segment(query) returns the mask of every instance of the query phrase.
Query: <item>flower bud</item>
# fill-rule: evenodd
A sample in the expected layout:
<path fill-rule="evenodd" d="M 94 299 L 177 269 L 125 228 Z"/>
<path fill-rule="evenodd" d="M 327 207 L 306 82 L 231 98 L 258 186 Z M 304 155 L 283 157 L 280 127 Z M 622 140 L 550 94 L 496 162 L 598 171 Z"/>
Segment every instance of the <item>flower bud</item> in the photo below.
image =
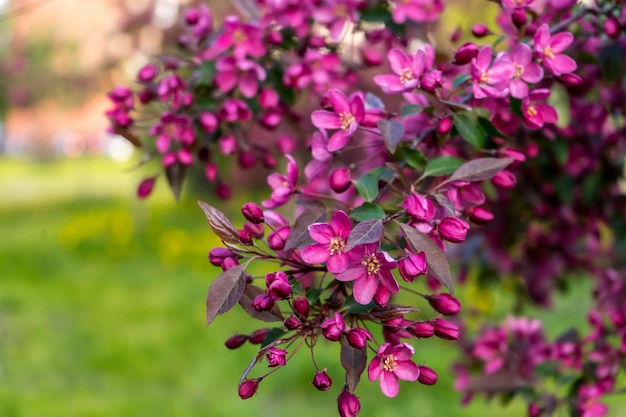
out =
<path fill-rule="evenodd" d="M 342 317 L 340 313 L 335 313 L 335 317 L 328 319 L 321 324 L 322 333 L 327 340 L 335 341 L 339 341 L 345 330 L 345 325 Z"/>
<path fill-rule="evenodd" d="M 438 227 L 438 231 L 440 236 L 444 239 L 450 242 L 456 243 L 463 242 L 465 239 L 469 228 L 469 224 L 463 220 L 458 218 L 446 217 L 440 223 Z"/>
<path fill-rule="evenodd" d="M 238 145 L 236 139 L 232 136 L 228 136 L 218 139 L 218 147 L 222 155 L 230 155 L 235 153 L 238 149 Z"/>
<path fill-rule="evenodd" d="M 200 13 L 198 9 L 194 8 L 189 8 L 185 13 L 185 21 L 188 25 L 193 26 L 197 24 L 200 18 Z"/>
<path fill-rule="evenodd" d="M 264 234 L 264 228 L 263 224 L 256 224 L 249 222 L 245 222 L 244 225 L 244 229 L 252 239 L 259 239 L 263 238 Z"/>
<path fill-rule="evenodd" d="M 220 181 L 216 184 L 215 192 L 217 197 L 221 199 L 226 200 L 230 198 L 232 193 L 230 187 L 226 184 Z"/>
<path fill-rule="evenodd" d="M 215 181 L 217 177 L 217 168 L 216 164 L 212 163 L 208 163 L 206 166 L 205 171 L 205 175 L 207 179 L 211 182 Z"/>
<path fill-rule="evenodd" d="M 290 297 L 292 292 L 292 289 L 290 285 L 287 281 L 275 280 L 268 288 L 268 295 L 274 300 L 281 300 L 286 299 Z"/>
<path fill-rule="evenodd" d="M 285 245 L 290 233 L 291 229 L 288 225 L 274 232 L 271 232 L 268 236 L 268 246 L 273 250 L 278 251 L 284 249 Z"/>
<path fill-rule="evenodd" d="M 155 77 L 157 73 L 157 68 L 155 65 L 151 64 L 147 64 L 140 69 L 137 76 L 138 77 L 138 81 L 144 83 L 148 83 L 152 81 Z"/>
<path fill-rule="evenodd" d="M 225 342 L 225 346 L 229 349 L 233 350 L 238 348 L 244 344 L 248 339 L 247 335 L 240 334 L 236 334 L 228 338 Z"/>
<path fill-rule="evenodd" d="M 251 334 L 250 333 L 249 339 L 248 339 L 251 344 L 261 344 L 266 337 L 269 333 L 270 329 L 266 328 L 262 328 L 255 331 Z"/>
<path fill-rule="evenodd" d="M 403 201 L 402 206 L 410 216 L 420 221 L 429 221 L 433 218 L 434 214 L 435 208 L 432 202 L 425 197 L 421 195 L 416 193 L 412 193 Z"/>
<path fill-rule="evenodd" d="M 516 28 L 521 28 L 526 25 L 527 21 L 527 16 L 525 10 L 521 8 L 516 8 L 512 14 L 511 19 Z"/>
<path fill-rule="evenodd" d="M 244 246 L 252 246 L 253 242 L 252 238 L 248 232 L 244 230 L 237 230 L 239 238 L 241 242 Z"/>
<path fill-rule="evenodd" d="M 513 187 L 516 183 L 516 179 L 515 175 L 511 172 L 505 169 L 499 172 L 492 177 L 491 180 L 494 185 L 504 188 L 509 188 Z"/>
<path fill-rule="evenodd" d="M 481 207 L 469 207 L 465 212 L 471 221 L 477 224 L 486 224 L 494 219 L 494 214 L 487 210 Z"/>
<path fill-rule="evenodd" d="M 289 330 L 293 330 L 299 327 L 300 327 L 301 323 L 296 317 L 292 316 L 290 316 L 283 323 L 285 327 Z"/>
<path fill-rule="evenodd" d="M 414 278 L 419 275 L 427 273 L 428 267 L 425 253 L 421 250 L 418 254 L 408 253 L 406 258 L 400 259 L 399 264 L 399 271 L 402 278 L 407 282 L 413 282 Z"/>
<path fill-rule="evenodd" d="M 426 297 L 429 303 L 433 309 L 440 313 L 444 315 L 455 315 L 461 311 L 461 305 L 459 301 L 454 297 L 446 293 L 444 293 Z"/>
<path fill-rule="evenodd" d="M 150 195 L 154 187 L 155 182 L 156 178 L 155 177 L 152 177 L 142 180 L 138 187 L 137 192 L 137 196 L 142 199 L 144 199 Z"/>
<path fill-rule="evenodd" d="M 372 48 L 365 48 L 361 50 L 362 57 L 363 63 L 367 66 L 376 66 L 380 65 L 383 61 L 383 56 L 379 52 Z"/>
<path fill-rule="evenodd" d="M 444 135 L 450 132 L 453 126 L 453 122 L 448 118 L 443 118 L 439 120 L 439 121 L 436 129 L 438 134 Z"/>
<path fill-rule="evenodd" d="M 272 309 L 275 303 L 274 299 L 268 295 L 264 294 L 258 294 L 253 300 L 252 305 L 256 311 L 260 312 L 265 311 Z"/>
<path fill-rule="evenodd" d="M 543 410 L 534 402 L 528 403 L 528 407 L 527 412 L 529 417 L 539 417 L 543 414 Z"/>
<path fill-rule="evenodd" d="M 342 193 L 346 191 L 350 187 L 351 183 L 351 170 L 348 168 L 338 168 L 332 172 L 329 178 L 329 183 L 332 190 L 337 193 Z"/>
<path fill-rule="evenodd" d="M 270 31 L 267 36 L 267 40 L 270 44 L 275 45 L 279 45 L 283 42 L 283 38 L 282 34 L 278 31 Z"/>
<path fill-rule="evenodd" d="M 293 309 L 295 314 L 302 319 L 306 320 L 308 318 L 309 312 L 309 304 L 308 299 L 304 298 L 305 297 L 301 297 L 293 300 Z"/>
<path fill-rule="evenodd" d="M 217 247 L 210 250 L 208 257 L 210 263 L 215 266 L 221 266 L 225 259 L 231 257 L 233 258 L 237 255 L 228 249 L 220 247 Z"/>
<path fill-rule="evenodd" d="M 456 52 L 454 58 L 454 64 L 459 65 L 464 65 L 468 64 L 477 56 L 479 49 L 477 45 L 473 43 L 466 43 L 459 48 Z"/>
<path fill-rule="evenodd" d="M 203 112 L 200 117 L 200 124 L 205 131 L 209 133 L 216 132 L 219 122 L 215 114 L 210 112 Z"/>
<path fill-rule="evenodd" d="M 620 24 L 616 18 L 610 15 L 605 21 L 603 27 L 605 32 L 608 37 L 612 39 L 616 39 L 619 37 L 621 30 Z"/>
<path fill-rule="evenodd" d="M 406 329 L 417 338 L 431 338 L 434 334 L 434 328 L 429 322 L 417 321 L 412 324 Z"/>
<path fill-rule="evenodd" d="M 372 340 L 372 336 L 367 330 L 360 328 L 354 328 L 349 331 L 347 335 L 347 339 L 350 345 L 351 346 L 356 349 L 362 349 L 367 346 L 367 341 Z"/>
<path fill-rule="evenodd" d="M 255 155 L 252 151 L 248 150 L 239 153 L 238 158 L 239 163 L 240 167 L 246 169 L 250 168 L 255 165 L 257 160 Z"/>
<path fill-rule="evenodd" d="M 492 33 L 486 25 L 480 24 L 478 24 L 473 26 L 471 30 L 473 35 L 478 38 L 481 38 L 486 36 Z"/>
<path fill-rule="evenodd" d="M 263 155 L 262 163 L 265 168 L 272 169 L 276 167 L 277 163 L 275 157 L 269 153 L 265 152 Z"/>
<path fill-rule="evenodd" d="M 266 359 L 268 363 L 268 367 L 273 367 L 282 366 L 286 365 L 286 358 L 287 352 L 283 349 L 271 347 L 266 355 Z"/>
<path fill-rule="evenodd" d="M 246 219 L 255 224 L 264 223 L 264 217 L 263 210 L 256 204 L 252 202 L 248 202 L 242 206 L 242 213 Z"/>
<path fill-rule="evenodd" d="M 425 91 L 432 93 L 436 93 L 436 88 L 441 85 L 442 77 L 441 72 L 437 70 L 433 70 L 423 76 L 420 83 L 420 88 Z"/>
<path fill-rule="evenodd" d="M 318 372 L 317 372 L 311 384 L 315 386 L 319 391 L 327 391 L 332 385 L 332 380 L 328 375 L 326 369 L 322 370 L 324 371 Z"/>
<path fill-rule="evenodd" d="M 360 409 L 360 402 L 358 398 L 353 394 L 348 391 L 346 386 L 340 395 L 339 394 L 338 401 L 338 410 L 341 417 L 355 417 L 359 413 Z"/>
<path fill-rule="evenodd" d="M 258 388 L 260 380 L 262 379 L 258 379 L 246 380 L 239 386 L 238 392 L 241 399 L 245 399 L 249 398 L 255 394 Z"/>
<path fill-rule="evenodd" d="M 455 324 L 446 320 L 439 318 L 429 320 L 434 329 L 434 334 L 438 337 L 445 340 L 457 340 L 459 337 L 459 327 Z"/>
<path fill-rule="evenodd" d="M 290 135 L 281 135 L 276 141 L 275 145 L 278 151 L 282 155 L 291 154 L 296 151 L 296 142 L 294 138 Z"/>
<path fill-rule="evenodd" d="M 388 289 L 382 285 L 379 285 L 375 294 L 373 298 L 375 303 L 378 305 L 383 307 L 387 305 L 390 299 L 391 295 Z"/>
<path fill-rule="evenodd" d="M 583 83 L 583 79 L 579 76 L 575 74 L 569 73 L 570 74 L 565 74 L 561 75 L 560 79 L 566 86 L 571 87 L 575 87 L 579 86 Z"/>
<path fill-rule="evenodd" d="M 420 372 L 418 379 L 419 382 L 425 385 L 433 385 L 437 382 L 438 378 L 438 374 L 432 369 L 428 367 L 421 365 L 423 366 L 419 366 Z"/>

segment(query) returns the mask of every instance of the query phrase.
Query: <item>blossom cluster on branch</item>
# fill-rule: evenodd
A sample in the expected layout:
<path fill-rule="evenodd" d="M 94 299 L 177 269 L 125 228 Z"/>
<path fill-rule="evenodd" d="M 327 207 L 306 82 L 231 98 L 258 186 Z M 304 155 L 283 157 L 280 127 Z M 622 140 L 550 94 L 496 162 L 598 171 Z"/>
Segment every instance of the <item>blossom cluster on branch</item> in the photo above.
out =
<path fill-rule="evenodd" d="M 288 364 L 299 350 L 311 351 L 313 387 L 324 392 L 332 387 L 332 372 L 315 361 L 315 351 L 328 343 L 340 343 L 340 361 L 346 375 L 337 402 L 341 417 L 357 415 L 361 407 L 355 391 L 366 368 L 369 381 L 378 381 L 383 395 L 396 397 L 402 380 L 434 385 L 438 370 L 417 363 L 427 362 L 414 347 L 431 337 L 458 342 L 463 355 L 456 365 L 457 388 L 466 392 L 466 401 L 476 394 L 524 397 L 530 416 L 551 415 L 562 406 L 583 417 L 605 415 L 601 397 L 620 390 L 615 383 L 626 357 L 626 201 L 622 178 L 626 151 L 624 56 L 626 49 L 626 11 L 623 2 L 600 0 L 585 6 L 570 0 L 500 0 L 483 3 L 499 9 L 494 28 L 481 24 L 471 28 L 474 40 L 446 53 L 423 39 L 445 12 L 445 1 L 405 0 L 240 0 L 236 2 L 247 18 L 231 15 L 217 28 L 208 7 L 191 8 L 184 16 L 179 55 L 160 56 L 139 71 L 136 91 L 121 86 L 109 93 L 111 129 L 156 157 L 176 197 L 180 192 L 187 167 L 199 165 L 220 198 L 231 194 L 222 161 L 234 160 L 242 168 L 268 168 L 268 198 L 242 206 L 245 222 L 240 230 L 216 207 L 200 202 L 210 226 L 226 246 L 210 250 L 209 261 L 224 270 L 210 285 L 207 301 L 207 323 L 239 304 L 252 318 L 269 324 L 248 335 L 236 334 L 225 342 L 230 350 L 249 342 L 261 346 L 240 380 L 239 395 L 245 399 L 255 394 L 262 380 Z M 588 313 L 592 331 L 586 335 L 571 329 L 552 342 L 543 335 L 540 321 L 511 315 L 500 327 L 489 323 L 476 337 L 464 331 L 460 302 L 453 289 L 470 275 L 481 285 L 492 288 L 506 280 L 515 281 L 516 314 L 527 304 L 549 306 L 553 295 L 584 275 L 594 278 L 593 309 Z M 145 198 L 152 192 L 156 175 L 139 184 L 138 197 Z M 267 263 L 268 274 L 253 277 L 247 270 L 250 263 Z M 398 304 L 403 292 L 423 303 Z M 254 376 L 263 360 L 269 369 Z M 304 105 L 306 101 L 320 103 L 316 110 Z M 559 389 L 545 389 L 550 378 Z"/>

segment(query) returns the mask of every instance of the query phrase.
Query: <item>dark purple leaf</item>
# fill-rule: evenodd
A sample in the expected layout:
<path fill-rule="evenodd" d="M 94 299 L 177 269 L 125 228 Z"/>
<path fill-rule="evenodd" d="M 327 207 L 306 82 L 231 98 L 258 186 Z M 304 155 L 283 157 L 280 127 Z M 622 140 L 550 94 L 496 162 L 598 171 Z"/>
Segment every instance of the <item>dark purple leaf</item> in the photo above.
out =
<path fill-rule="evenodd" d="M 117 134 L 123 137 L 127 140 L 134 146 L 138 148 L 142 146 L 141 140 L 140 139 L 138 135 L 128 129 L 128 128 L 117 126 L 114 130 L 116 134 Z"/>
<path fill-rule="evenodd" d="M 312 242 L 309 235 L 308 228 L 311 224 L 326 221 L 327 211 L 326 206 L 320 205 L 308 209 L 301 214 L 296 220 L 290 232 L 290 234 L 285 245 L 285 250 L 293 249 L 293 248 L 306 246 Z"/>
<path fill-rule="evenodd" d="M 398 145 L 402 138 L 405 130 L 404 125 L 400 122 L 396 121 L 392 121 L 385 119 L 380 119 L 377 124 L 380 131 L 385 144 L 388 150 L 391 154 L 395 153 Z"/>
<path fill-rule="evenodd" d="M 406 224 L 397 222 L 402 230 L 408 244 L 415 253 L 422 251 L 425 253 L 427 262 L 429 268 L 429 272 L 447 288 L 450 294 L 454 294 L 453 283 L 451 275 L 449 263 L 445 255 L 432 239 L 427 235 Z"/>
<path fill-rule="evenodd" d="M 176 200 L 179 200 L 185 175 L 185 168 L 181 163 L 176 163 L 166 168 L 166 177 L 171 190 Z"/>
<path fill-rule="evenodd" d="M 527 387 L 532 387 L 534 382 L 533 381 L 524 379 L 514 372 L 508 371 L 500 371 L 495 373 L 482 375 L 477 377 L 471 377 L 465 389 L 468 391 L 475 391 L 492 393 L 505 392 Z"/>
<path fill-rule="evenodd" d="M 453 216 L 455 216 L 455 208 L 453 203 L 445 196 L 441 194 L 438 193 L 434 195 L 438 203 L 443 207 Z"/>
<path fill-rule="evenodd" d="M 372 319 L 379 321 L 386 321 L 405 316 L 405 315 L 410 313 L 419 312 L 419 309 L 409 306 L 390 304 L 383 307 L 378 306 L 374 308 L 369 312 L 361 315 L 362 316 L 366 316 Z"/>
<path fill-rule="evenodd" d="M 361 349 L 357 349 L 351 346 L 346 338 L 343 338 L 341 342 L 341 350 L 340 357 L 342 366 L 346 372 L 346 382 L 349 388 L 350 392 L 354 392 L 360 380 L 361 375 L 365 369 L 367 360 L 367 355 L 366 348 Z"/>
<path fill-rule="evenodd" d="M 245 284 L 244 274 L 247 264 L 238 265 L 223 272 L 211 283 L 206 300 L 206 313 L 207 325 L 210 325 L 218 314 L 222 314 L 228 311 L 236 304 L 243 293 Z"/>
<path fill-rule="evenodd" d="M 234 226 L 221 211 L 199 200 L 198 204 L 205 214 L 210 226 L 215 234 L 224 242 L 234 244 L 241 244 L 237 230 Z"/>
<path fill-rule="evenodd" d="M 496 174 L 501 171 L 513 162 L 513 158 L 480 158 L 474 160 L 468 161 L 458 168 L 446 182 L 459 181 L 483 181 L 491 178 Z"/>
<path fill-rule="evenodd" d="M 266 322 L 284 321 L 279 307 L 276 303 L 271 310 L 259 312 L 253 307 L 252 302 L 257 295 L 263 294 L 266 292 L 261 288 L 251 284 L 246 284 L 244 289 L 243 294 L 239 300 L 239 303 L 244 310 L 253 318 Z"/>
<path fill-rule="evenodd" d="M 383 238 L 384 232 L 383 222 L 379 219 L 370 219 L 357 224 L 352 230 L 348 238 L 346 250 L 350 250 L 356 246 L 359 245 L 378 242 Z"/>

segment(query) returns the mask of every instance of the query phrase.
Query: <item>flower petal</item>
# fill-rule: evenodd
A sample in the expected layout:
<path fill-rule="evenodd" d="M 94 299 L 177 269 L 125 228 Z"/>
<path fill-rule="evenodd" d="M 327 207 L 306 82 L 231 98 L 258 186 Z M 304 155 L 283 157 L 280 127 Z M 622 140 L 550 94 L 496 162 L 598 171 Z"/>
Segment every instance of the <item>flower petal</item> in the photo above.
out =
<path fill-rule="evenodd" d="M 390 372 L 382 371 L 380 377 L 380 385 L 382 393 L 386 396 L 391 398 L 397 396 L 399 389 L 398 379 L 396 375 Z"/>
<path fill-rule="evenodd" d="M 395 48 L 390 50 L 387 56 L 389 60 L 391 68 L 396 74 L 400 74 L 406 68 L 411 68 L 412 64 L 411 60 L 405 52 L 399 49 Z"/>
<path fill-rule="evenodd" d="M 327 149 L 328 152 L 334 152 L 339 150 L 345 147 L 349 141 L 350 137 L 345 131 L 341 130 L 334 133 L 330 138 L 328 142 Z"/>
<path fill-rule="evenodd" d="M 329 99 L 332 107 L 336 114 L 340 114 L 344 112 L 350 113 L 350 103 L 348 99 L 344 93 L 340 90 L 336 89 L 331 89 L 328 94 Z"/>
<path fill-rule="evenodd" d="M 378 286 L 378 281 L 375 275 L 371 274 L 367 274 L 367 270 L 365 268 L 361 268 L 362 274 L 361 278 L 357 279 L 354 283 L 353 290 L 353 294 L 356 301 L 360 304 L 365 305 L 369 304 L 372 300 L 377 290 Z"/>
<path fill-rule="evenodd" d="M 368 378 L 370 381 L 374 381 L 379 378 L 379 377 L 381 373 L 380 358 L 377 356 L 373 358 L 368 367 Z"/>
<path fill-rule="evenodd" d="M 416 364 L 411 361 L 405 361 L 397 363 L 397 367 L 393 373 L 400 379 L 410 381 L 415 381 L 419 376 L 420 372 L 419 368 Z"/>
<path fill-rule="evenodd" d="M 559 53 L 566 49 L 573 41 L 574 38 L 572 33 L 568 32 L 563 32 L 553 35 L 548 44 L 552 49 L 554 53 Z"/>
<path fill-rule="evenodd" d="M 350 264 L 349 260 L 350 260 L 347 254 L 343 252 L 337 252 L 329 257 L 326 264 L 328 271 L 334 274 L 341 273 L 345 271 Z"/>
<path fill-rule="evenodd" d="M 336 232 L 330 224 L 326 223 L 313 223 L 308 227 L 309 233 L 312 239 L 317 242 L 322 244 L 326 244 L 330 243 L 332 239 L 336 237 Z"/>
<path fill-rule="evenodd" d="M 309 264 L 320 264 L 325 262 L 329 259 L 330 253 L 329 246 L 326 244 L 314 244 L 304 248 L 301 252 L 301 256 L 304 261 Z"/>
<path fill-rule="evenodd" d="M 318 128 L 325 129 L 337 129 L 341 127 L 339 116 L 335 113 L 329 111 L 323 110 L 317 110 L 312 113 L 311 118 L 312 124 Z"/>

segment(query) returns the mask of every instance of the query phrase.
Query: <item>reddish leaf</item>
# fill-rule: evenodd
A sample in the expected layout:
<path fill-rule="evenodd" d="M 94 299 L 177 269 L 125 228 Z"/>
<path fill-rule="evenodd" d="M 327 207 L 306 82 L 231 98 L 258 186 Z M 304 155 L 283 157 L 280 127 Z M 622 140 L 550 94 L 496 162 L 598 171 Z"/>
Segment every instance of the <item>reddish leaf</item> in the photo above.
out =
<path fill-rule="evenodd" d="M 429 236 L 406 224 L 397 222 L 402 230 L 406 240 L 409 245 L 415 253 L 422 251 L 425 253 L 430 273 L 444 285 L 449 290 L 450 294 L 454 294 L 453 285 L 449 264 L 445 255 Z"/>
<path fill-rule="evenodd" d="M 213 231 L 220 239 L 226 243 L 237 244 L 241 244 L 237 230 L 222 212 L 211 206 L 201 201 L 197 201 L 200 207 L 206 215 L 209 224 Z"/>
<path fill-rule="evenodd" d="M 131 131 L 127 128 L 117 126 L 114 130 L 115 133 L 123 137 L 130 142 L 133 146 L 137 147 L 141 147 L 142 145 L 141 141 L 138 135 Z"/>
<path fill-rule="evenodd" d="M 253 318 L 266 322 L 284 321 L 283 317 L 277 304 L 269 311 L 265 311 L 259 312 L 252 306 L 252 302 L 257 295 L 264 294 L 265 291 L 260 287 L 250 284 L 246 284 L 243 294 L 239 300 L 239 303 L 244 310 Z"/>
<path fill-rule="evenodd" d="M 287 240 L 285 246 L 285 250 L 293 249 L 294 248 L 307 246 L 311 241 L 308 230 L 308 226 L 314 223 L 321 222 L 326 220 L 327 212 L 326 207 L 322 205 L 318 206 L 315 206 L 304 211 L 296 220 L 290 232 L 289 238 Z"/>
<path fill-rule="evenodd" d="M 391 121 L 386 119 L 382 119 L 378 121 L 377 125 L 381 133 L 381 135 L 388 150 L 391 154 L 395 153 L 398 145 L 403 137 L 405 129 L 403 123 L 396 121 Z"/>
<path fill-rule="evenodd" d="M 405 315 L 410 313 L 419 312 L 419 309 L 409 306 L 389 304 L 384 307 L 379 306 L 375 307 L 369 312 L 361 315 L 375 320 L 382 321 L 386 321 L 405 316 Z"/>
<path fill-rule="evenodd" d="M 379 219 L 370 219 L 357 224 L 352 230 L 348 238 L 346 250 L 350 250 L 358 245 L 379 242 L 382 238 L 384 234 L 384 229 L 382 221 Z"/>
<path fill-rule="evenodd" d="M 351 393 L 354 392 L 360 380 L 361 375 L 365 369 L 367 360 L 367 353 L 366 348 L 362 349 L 357 349 L 351 346 L 347 340 L 347 338 L 343 338 L 341 342 L 341 350 L 340 357 L 342 366 L 346 372 L 346 382 Z"/>
<path fill-rule="evenodd" d="M 446 182 L 459 181 L 483 181 L 491 178 L 496 174 L 501 171 L 513 162 L 513 158 L 480 158 L 474 160 L 468 161 L 458 168 Z"/>
<path fill-rule="evenodd" d="M 236 304 L 243 293 L 245 284 L 244 273 L 248 263 L 238 265 L 223 272 L 211 283 L 206 300 L 206 313 L 207 325 L 210 325 L 218 314 L 222 314 L 228 311 Z"/>
<path fill-rule="evenodd" d="M 167 180 L 171 190 L 176 200 L 179 200 L 185 175 L 185 167 L 181 164 L 177 163 L 170 166 L 165 169 L 166 175 Z"/>

